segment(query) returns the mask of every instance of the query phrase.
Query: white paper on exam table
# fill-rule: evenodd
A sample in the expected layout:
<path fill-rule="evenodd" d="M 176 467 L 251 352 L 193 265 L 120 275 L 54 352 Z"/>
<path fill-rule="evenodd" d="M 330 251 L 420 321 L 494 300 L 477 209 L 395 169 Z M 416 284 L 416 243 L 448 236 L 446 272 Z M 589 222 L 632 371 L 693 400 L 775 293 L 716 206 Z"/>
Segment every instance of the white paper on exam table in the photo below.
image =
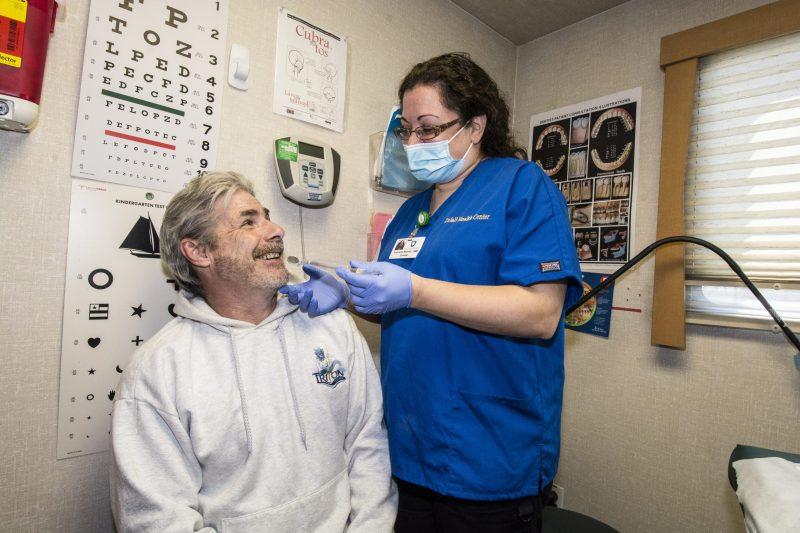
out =
<path fill-rule="evenodd" d="M 800 464 L 776 457 L 738 460 L 733 463 L 738 486 L 737 496 L 745 511 L 745 525 L 748 533 L 782 533 L 790 531 L 800 531 Z"/>

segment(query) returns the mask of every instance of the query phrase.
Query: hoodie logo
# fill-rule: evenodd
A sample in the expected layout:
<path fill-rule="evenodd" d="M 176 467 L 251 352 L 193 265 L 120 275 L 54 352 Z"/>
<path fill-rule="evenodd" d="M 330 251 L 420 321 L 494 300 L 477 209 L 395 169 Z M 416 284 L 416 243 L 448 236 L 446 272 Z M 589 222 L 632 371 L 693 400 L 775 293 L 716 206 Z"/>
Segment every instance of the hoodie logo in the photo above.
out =
<path fill-rule="evenodd" d="M 346 370 L 337 359 L 332 361 L 322 346 L 314 348 L 314 354 L 317 361 L 318 372 L 311 374 L 316 378 L 316 382 L 334 388 L 341 382 L 346 380 L 345 374 Z"/>

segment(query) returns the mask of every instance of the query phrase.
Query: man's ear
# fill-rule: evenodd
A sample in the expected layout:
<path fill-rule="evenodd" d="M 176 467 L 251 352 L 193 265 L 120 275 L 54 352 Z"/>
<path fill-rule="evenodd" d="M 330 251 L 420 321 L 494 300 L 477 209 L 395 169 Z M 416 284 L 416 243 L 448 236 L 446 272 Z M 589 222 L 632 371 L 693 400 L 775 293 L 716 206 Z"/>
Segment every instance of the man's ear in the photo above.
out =
<path fill-rule="evenodd" d="M 211 263 L 211 259 L 207 245 L 200 244 L 197 240 L 189 238 L 185 238 L 181 240 L 180 246 L 181 252 L 190 263 L 196 267 L 203 268 L 208 267 Z"/>
<path fill-rule="evenodd" d="M 486 115 L 480 115 L 472 118 L 469 126 L 470 138 L 473 144 L 479 143 L 482 139 L 486 127 L 487 119 Z"/>

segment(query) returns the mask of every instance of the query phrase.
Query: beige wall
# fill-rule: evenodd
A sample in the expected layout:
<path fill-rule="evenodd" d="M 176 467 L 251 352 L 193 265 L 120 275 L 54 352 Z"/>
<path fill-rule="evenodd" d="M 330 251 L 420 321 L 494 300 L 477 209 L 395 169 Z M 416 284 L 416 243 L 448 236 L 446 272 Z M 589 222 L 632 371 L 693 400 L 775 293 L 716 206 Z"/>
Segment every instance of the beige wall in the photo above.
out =
<path fill-rule="evenodd" d="M 401 76 L 412 64 L 444 51 L 465 50 L 487 67 L 505 91 L 513 91 L 516 47 L 445 0 L 406 0 L 401 3 L 384 0 L 309 0 L 299 1 L 231 0 L 228 44 L 238 42 L 251 49 L 251 89 L 244 94 L 225 86 L 219 167 L 239 170 L 256 181 L 258 196 L 272 210 L 273 218 L 286 227 L 288 253 L 299 256 L 298 209 L 281 198 L 270 157 L 272 140 L 289 132 L 314 137 L 330 143 L 343 155 L 342 176 L 337 199 L 331 208 L 305 213 L 307 251 L 325 259 L 365 258 L 368 221 L 367 200 L 368 134 L 383 128 Z M 82 532 L 111 530 L 107 479 L 108 455 L 104 453 L 55 461 L 61 328 L 70 189 L 70 161 L 89 0 L 70 0 L 67 21 L 58 23 L 50 46 L 40 127 L 28 136 L 0 131 L 0 181 L 3 202 L 0 211 L 0 230 L 4 236 L 0 253 L 0 388 L 0 531 L 19 532 L 69 531 Z M 281 5 L 349 38 L 347 109 L 344 134 L 334 133 L 271 113 L 277 12 Z"/>
<path fill-rule="evenodd" d="M 686 352 L 650 347 L 652 259 L 625 277 L 615 290 L 616 304 L 643 308 L 643 313 L 616 312 L 609 340 L 569 333 L 566 360 L 567 379 L 564 403 L 562 453 L 558 482 L 566 488 L 566 507 L 597 517 L 625 532 L 743 531 L 741 512 L 727 480 L 727 460 L 737 442 L 800 453 L 800 374 L 793 367 L 791 350 L 781 337 L 771 333 L 688 326 Z M 519 47 L 515 99 L 515 132 L 529 144 L 529 121 L 532 114 L 639 86 L 644 90 L 641 107 L 636 230 L 639 249 L 655 240 L 664 73 L 658 69 L 660 37 L 767 3 L 760 0 L 634 0 L 587 20 Z"/>
<path fill-rule="evenodd" d="M 305 213 L 308 252 L 332 260 L 364 256 L 367 225 L 367 135 L 382 128 L 399 79 L 412 63 L 446 50 L 467 50 L 486 67 L 515 103 L 515 129 L 520 140 L 527 144 L 529 115 L 636 86 L 643 86 L 636 227 L 640 245 L 654 241 L 663 80 L 658 64 L 659 37 L 765 3 L 759 0 L 637 0 L 518 48 L 516 72 L 513 46 L 448 2 L 419 0 L 295 1 L 231 0 L 229 40 L 251 48 L 252 86 L 246 94 L 225 87 L 219 167 L 236 169 L 255 179 L 259 196 L 287 229 L 287 252 L 299 256 L 298 209 L 281 199 L 269 159 L 271 139 L 288 131 L 328 141 L 343 154 L 343 177 L 336 203 L 328 209 Z M 566 488 L 566 506 L 600 518 L 623 531 L 742 531 L 740 513 L 726 478 L 727 457 L 737 442 L 797 451 L 800 440 L 800 378 L 792 366 L 789 347 L 776 335 L 690 326 L 686 353 L 652 348 L 649 343 L 652 260 L 629 274 L 617 288 L 617 305 L 642 306 L 643 314 L 617 312 L 609 341 L 570 333 L 568 341 L 562 460 L 558 481 Z M 109 531 L 111 524 L 107 492 L 107 453 L 55 461 L 61 323 L 67 236 L 71 147 L 89 0 L 71 0 L 67 20 L 57 25 L 49 56 L 41 125 L 31 136 L 0 132 L 0 183 L 2 187 L 0 274 L 0 531 Z M 279 4 L 350 38 L 347 116 L 342 135 L 271 114 L 275 24 Z"/>

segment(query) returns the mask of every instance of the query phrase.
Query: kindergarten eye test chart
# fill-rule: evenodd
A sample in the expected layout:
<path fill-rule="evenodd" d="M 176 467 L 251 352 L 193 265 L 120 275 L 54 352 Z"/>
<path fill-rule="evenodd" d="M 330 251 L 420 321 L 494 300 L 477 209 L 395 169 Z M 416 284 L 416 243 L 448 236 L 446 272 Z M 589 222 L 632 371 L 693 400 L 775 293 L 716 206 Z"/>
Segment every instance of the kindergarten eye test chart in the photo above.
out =
<path fill-rule="evenodd" d="M 532 161 L 538 164 L 560 189 L 566 202 L 576 250 L 583 271 L 610 272 L 630 259 L 634 245 L 633 230 L 635 187 L 638 165 L 638 118 L 640 113 L 641 87 L 531 116 L 530 152 Z"/>
<path fill-rule="evenodd" d="M 228 0 L 94 0 L 91 4 L 86 39 L 71 174 L 76 177 L 176 192 L 194 176 L 215 166 L 219 134 L 222 89 L 225 79 Z"/>
<path fill-rule="evenodd" d="M 161 270 L 159 232 L 165 208 L 172 195 L 166 192 L 73 178 L 63 320 L 57 455 L 59 459 L 108 450 L 111 410 L 119 381 L 127 367 L 133 352 L 175 316 L 173 308 L 178 285 Z"/>

